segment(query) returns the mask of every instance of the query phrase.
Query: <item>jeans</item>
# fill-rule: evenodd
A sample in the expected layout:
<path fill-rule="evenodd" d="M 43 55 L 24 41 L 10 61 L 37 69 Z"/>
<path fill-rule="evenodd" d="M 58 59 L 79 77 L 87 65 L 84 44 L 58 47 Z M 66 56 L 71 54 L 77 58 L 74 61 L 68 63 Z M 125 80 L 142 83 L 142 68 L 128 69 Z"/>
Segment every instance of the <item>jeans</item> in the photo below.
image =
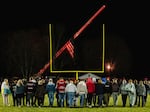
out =
<path fill-rule="evenodd" d="M 64 107 L 65 93 L 58 93 L 59 101 L 61 107 Z"/>
<path fill-rule="evenodd" d="M 91 106 L 92 105 L 93 93 L 88 93 L 87 96 L 88 105 Z"/>
<path fill-rule="evenodd" d="M 68 97 L 68 101 L 69 107 L 73 106 L 74 102 L 75 94 L 75 92 L 67 92 Z"/>
<path fill-rule="evenodd" d="M 102 103 L 104 95 L 103 94 L 99 94 L 101 95 L 98 95 L 98 106 L 102 106 Z"/>
<path fill-rule="evenodd" d="M 34 93 L 27 93 L 27 94 L 26 98 L 27 96 L 26 101 L 27 105 L 31 105 L 30 106 L 32 105 L 32 107 L 34 103 L 33 94 Z"/>
<path fill-rule="evenodd" d="M 49 92 L 48 94 L 49 102 L 49 106 L 53 106 L 54 98 L 54 93 L 53 92 Z"/>
<path fill-rule="evenodd" d="M 138 98 L 138 106 L 142 105 L 142 107 L 145 106 L 145 100 L 143 95 L 139 95 Z M 141 101 L 142 99 L 142 103 Z"/>
<path fill-rule="evenodd" d="M 113 101 L 113 105 L 116 106 L 117 104 L 118 98 L 118 94 L 120 93 L 116 92 L 112 92 Z"/>
<path fill-rule="evenodd" d="M 80 97 L 80 107 L 83 107 L 84 106 L 85 94 L 81 94 L 79 95 Z"/>

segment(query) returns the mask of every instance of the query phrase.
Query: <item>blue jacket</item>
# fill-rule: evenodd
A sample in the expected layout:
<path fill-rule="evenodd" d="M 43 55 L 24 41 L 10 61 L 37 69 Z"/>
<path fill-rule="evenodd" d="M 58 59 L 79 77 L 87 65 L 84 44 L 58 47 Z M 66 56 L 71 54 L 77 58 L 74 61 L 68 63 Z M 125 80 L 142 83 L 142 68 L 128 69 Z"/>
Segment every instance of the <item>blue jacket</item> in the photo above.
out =
<path fill-rule="evenodd" d="M 49 92 L 53 92 L 54 93 L 56 89 L 55 88 L 55 84 L 51 82 L 49 82 L 46 86 L 46 90 L 49 94 Z"/>

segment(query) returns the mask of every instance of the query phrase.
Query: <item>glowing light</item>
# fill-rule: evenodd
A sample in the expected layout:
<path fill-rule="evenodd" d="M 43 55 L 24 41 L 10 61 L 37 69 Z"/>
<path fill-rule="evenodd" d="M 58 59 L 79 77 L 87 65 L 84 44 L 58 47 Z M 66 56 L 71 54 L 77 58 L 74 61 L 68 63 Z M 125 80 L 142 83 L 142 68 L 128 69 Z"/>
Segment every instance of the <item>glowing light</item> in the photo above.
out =
<path fill-rule="evenodd" d="M 114 69 L 115 68 L 115 64 L 111 62 L 107 62 L 109 63 L 106 63 L 106 69 L 108 72 L 112 72 Z"/>

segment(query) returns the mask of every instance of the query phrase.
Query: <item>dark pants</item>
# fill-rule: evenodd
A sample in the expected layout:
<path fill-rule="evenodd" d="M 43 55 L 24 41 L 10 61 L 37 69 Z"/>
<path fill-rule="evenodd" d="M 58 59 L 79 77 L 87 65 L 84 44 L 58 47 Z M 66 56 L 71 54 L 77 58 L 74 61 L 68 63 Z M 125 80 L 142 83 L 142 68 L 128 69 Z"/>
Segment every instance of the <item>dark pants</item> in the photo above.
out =
<path fill-rule="evenodd" d="M 17 100 L 16 95 L 15 93 L 12 93 L 13 105 L 14 106 L 18 105 L 17 104 Z"/>
<path fill-rule="evenodd" d="M 145 100 L 143 95 L 139 95 L 138 98 L 138 106 L 140 106 L 141 102 L 142 99 L 142 108 L 145 104 Z"/>
<path fill-rule="evenodd" d="M 127 98 L 127 94 L 122 94 L 122 102 L 124 108 L 126 105 Z"/>
<path fill-rule="evenodd" d="M 103 99 L 104 95 L 103 94 L 99 94 L 101 95 L 98 95 L 98 106 L 102 106 Z"/>
<path fill-rule="evenodd" d="M 147 102 L 147 91 L 146 94 L 144 97 L 145 103 Z"/>
<path fill-rule="evenodd" d="M 110 98 L 110 93 L 104 93 L 104 102 L 106 106 L 108 106 Z"/>
<path fill-rule="evenodd" d="M 66 100 L 66 106 L 68 107 L 69 106 L 68 99 L 68 94 L 66 92 L 66 98 L 65 96 Z"/>
<path fill-rule="evenodd" d="M 16 94 L 17 106 L 25 105 L 24 104 L 24 94 Z"/>
<path fill-rule="evenodd" d="M 97 97 L 95 93 L 93 96 L 93 103 L 95 107 L 96 105 L 96 97 Z"/>
<path fill-rule="evenodd" d="M 32 105 L 33 107 L 34 101 L 33 93 L 27 93 L 26 97 L 26 101 L 27 105 L 31 106 Z"/>
<path fill-rule="evenodd" d="M 88 105 L 92 105 L 93 93 L 88 93 L 87 95 Z"/>
<path fill-rule="evenodd" d="M 60 93 L 58 94 L 60 106 L 63 107 L 64 107 L 64 103 L 66 95 L 65 97 L 65 93 Z"/>
<path fill-rule="evenodd" d="M 60 105 L 58 93 L 56 93 L 56 94 L 57 106 L 60 107 Z"/>
<path fill-rule="evenodd" d="M 44 97 L 42 96 L 38 97 L 37 96 L 38 106 L 43 106 L 44 104 Z"/>

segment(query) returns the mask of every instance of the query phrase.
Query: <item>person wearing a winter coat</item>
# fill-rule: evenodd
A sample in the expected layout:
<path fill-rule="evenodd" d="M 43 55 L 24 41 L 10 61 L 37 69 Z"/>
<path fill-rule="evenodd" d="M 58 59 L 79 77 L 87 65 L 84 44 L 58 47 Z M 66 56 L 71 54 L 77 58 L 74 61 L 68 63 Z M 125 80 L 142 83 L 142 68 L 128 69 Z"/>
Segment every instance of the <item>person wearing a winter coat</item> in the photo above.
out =
<path fill-rule="evenodd" d="M 95 92 L 95 85 L 91 77 L 88 77 L 86 81 L 87 90 L 88 90 L 87 98 L 88 106 L 91 108 L 92 107 L 92 103 L 93 95 Z"/>
<path fill-rule="evenodd" d="M 127 82 L 126 79 L 123 79 L 121 84 L 120 87 L 120 91 L 122 102 L 122 106 L 125 107 L 126 105 L 128 93 L 126 89 Z"/>
<path fill-rule="evenodd" d="M 42 80 L 40 80 L 39 79 L 38 84 L 35 91 L 35 96 L 38 102 L 38 106 L 40 107 L 44 105 L 44 98 L 46 91 L 45 87 Z"/>
<path fill-rule="evenodd" d="M 102 79 L 98 79 L 98 80 L 95 86 L 95 92 L 97 97 L 98 95 L 97 99 L 97 103 L 99 107 L 100 107 L 104 106 L 101 104 L 103 104 L 104 92 L 104 86 L 105 86 L 102 81 Z"/>
<path fill-rule="evenodd" d="M 77 90 L 80 100 L 80 107 L 84 107 L 84 102 L 87 96 L 87 87 L 85 81 L 81 79 L 77 85 Z"/>
<path fill-rule="evenodd" d="M 128 92 L 129 99 L 130 107 L 133 107 L 135 105 L 136 95 L 136 89 L 132 79 L 129 79 L 127 85 L 126 84 L 126 89 Z"/>
<path fill-rule="evenodd" d="M 146 96 L 146 89 L 145 85 L 144 85 L 142 80 L 140 80 L 138 86 L 137 87 L 138 101 L 138 106 L 142 105 L 140 106 L 144 107 L 145 105 L 145 101 L 144 96 Z M 142 99 L 142 103 L 141 101 Z"/>
<path fill-rule="evenodd" d="M 54 95 L 56 90 L 55 87 L 55 82 L 54 84 L 53 79 L 50 78 L 46 86 L 46 91 L 48 94 L 49 102 L 49 106 L 52 107 L 54 102 Z"/>
<path fill-rule="evenodd" d="M 112 92 L 113 102 L 113 106 L 116 106 L 118 102 L 118 98 L 120 90 L 119 92 L 119 85 L 117 79 L 115 79 L 117 78 L 113 79 L 112 86 Z"/>
<path fill-rule="evenodd" d="M 69 83 L 66 85 L 65 92 L 67 95 L 68 101 L 67 101 L 69 105 L 69 107 L 73 107 L 75 95 L 77 94 L 77 88 L 75 84 L 74 85 L 73 80 L 70 79 Z"/>
<path fill-rule="evenodd" d="M 107 78 L 104 88 L 104 103 L 106 107 L 109 105 L 109 102 L 112 91 L 112 85 L 109 78 Z"/>
<path fill-rule="evenodd" d="M 17 82 L 16 87 L 16 91 L 15 91 L 17 102 L 17 106 L 20 107 L 23 105 L 24 105 L 24 99 L 25 87 L 21 79 L 20 78 Z"/>
<path fill-rule="evenodd" d="M 66 83 L 63 77 L 60 77 L 59 80 L 57 80 L 56 84 L 56 88 L 58 96 L 58 106 L 63 107 L 64 107 L 65 97 L 66 96 L 65 91 Z"/>

